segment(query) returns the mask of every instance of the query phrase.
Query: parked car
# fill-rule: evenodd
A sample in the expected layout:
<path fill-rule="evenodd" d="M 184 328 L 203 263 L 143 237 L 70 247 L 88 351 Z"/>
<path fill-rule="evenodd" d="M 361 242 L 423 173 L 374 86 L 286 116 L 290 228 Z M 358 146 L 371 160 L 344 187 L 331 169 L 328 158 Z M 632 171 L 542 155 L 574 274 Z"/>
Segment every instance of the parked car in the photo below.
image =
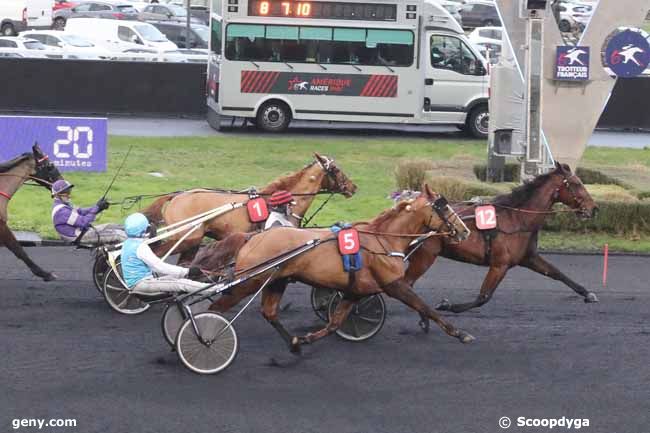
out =
<path fill-rule="evenodd" d="M 94 1 L 88 1 L 77 4 L 74 8 L 62 9 L 55 12 L 53 19 L 53 29 L 63 29 L 69 19 L 76 18 L 102 18 L 124 20 L 138 20 L 138 12 L 130 3 L 126 2 Z"/>
<path fill-rule="evenodd" d="M 15 36 L 21 31 L 27 28 L 49 28 L 52 21 L 52 9 L 54 4 L 54 0 L 0 0 L 0 34 L 3 36 Z"/>
<path fill-rule="evenodd" d="M 497 44 L 501 45 L 502 41 L 502 35 L 503 27 L 492 27 L 477 27 L 468 35 L 468 39 L 475 44 L 484 43 Z"/>
<path fill-rule="evenodd" d="M 162 21 L 166 20 L 186 22 L 187 18 L 187 11 L 185 8 L 172 4 L 150 4 L 144 8 L 144 9 L 139 15 L 139 19 L 145 21 Z M 203 23 L 198 18 L 190 17 L 191 21 L 198 24 Z"/>
<path fill-rule="evenodd" d="M 465 28 L 486 27 L 493 26 L 501 26 L 501 22 L 495 5 L 493 2 L 484 0 L 470 0 L 464 4 L 460 12 L 464 29 Z"/>
<path fill-rule="evenodd" d="M 462 9 L 462 4 L 453 1 L 447 0 L 432 0 L 439 4 L 447 10 L 458 23 L 462 26 L 462 18 L 460 14 L 460 10 Z"/>
<path fill-rule="evenodd" d="M 18 37 L 0 37 L 0 56 L 5 57 L 23 57 L 46 58 L 48 50 L 42 43 L 36 40 L 20 36 Z"/>
<path fill-rule="evenodd" d="M 171 41 L 175 43 L 179 48 L 202 49 L 208 49 L 210 30 L 207 26 L 196 24 L 191 25 L 190 30 L 190 41 L 188 47 L 186 43 L 186 32 L 187 28 L 184 23 L 169 21 L 150 22 L 149 23 L 156 27 L 161 32 Z"/>
<path fill-rule="evenodd" d="M 174 43 L 170 41 L 155 27 L 148 23 L 137 21 L 114 20 L 94 18 L 77 18 L 69 21 L 65 28 L 65 32 L 84 36 L 98 45 L 103 46 L 113 52 L 122 52 L 126 50 L 144 50 L 156 52 L 178 49 Z"/>
<path fill-rule="evenodd" d="M 52 50 L 61 51 L 63 58 L 76 59 L 84 59 L 105 60 L 111 58 L 111 52 L 107 49 L 94 43 L 82 36 L 70 33 L 53 30 L 45 31 L 29 31 L 21 33 L 21 36 L 37 40 Z"/>
<path fill-rule="evenodd" d="M 55 5 L 54 3 L 53 11 L 58 11 L 56 10 L 71 8 L 77 5 L 76 1 L 75 3 L 74 3 L 67 0 L 55 0 Z"/>

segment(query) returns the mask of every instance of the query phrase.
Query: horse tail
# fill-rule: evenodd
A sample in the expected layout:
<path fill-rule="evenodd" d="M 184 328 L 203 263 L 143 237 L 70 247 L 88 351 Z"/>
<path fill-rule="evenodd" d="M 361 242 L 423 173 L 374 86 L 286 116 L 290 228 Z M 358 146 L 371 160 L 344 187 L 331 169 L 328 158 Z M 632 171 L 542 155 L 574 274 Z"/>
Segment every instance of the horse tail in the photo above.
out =
<path fill-rule="evenodd" d="M 152 224 L 157 225 L 164 222 L 163 209 L 170 200 L 177 195 L 173 193 L 171 194 L 167 194 L 159 198 L 146 208 L 141 211 L 147 218 Z"/>

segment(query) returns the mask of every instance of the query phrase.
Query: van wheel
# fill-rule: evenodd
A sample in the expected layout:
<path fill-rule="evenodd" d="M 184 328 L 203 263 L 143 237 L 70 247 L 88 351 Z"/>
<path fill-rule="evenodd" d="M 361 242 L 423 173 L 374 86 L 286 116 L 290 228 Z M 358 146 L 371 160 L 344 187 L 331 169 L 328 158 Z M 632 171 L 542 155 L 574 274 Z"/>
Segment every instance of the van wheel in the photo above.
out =
<path fill-rule="evenodd" d="M 59 17 L 55 19 L 53 23 L 53 29 L 58 30 L 62 30 L 65 28 L 66 22 L 64 18 L 60 17 Z"/>
<path fill-rule="evenodd" d="M 278 101 L 270 101 L 263 104 L 258 111 L 255 124 L 260 129 L 267 132 L 282 132 L 286 130 L 291 120 L 291 113 L 289 108 L 285 103 Z"/>
<path fill-rule="evenodd" d="M 487 104 L 481 104 L 473 109 L 470 113 L 467 119 L 467 130 L 474 138 L 484 139 L 488 137 L 489 128 L 489 110 Z"/>
<path fill-rule="evenodd" d="M 9 23 L 6 23 L 2 25 L 0 29 L 0 33 L 4 36 L 13 36 L 17 35 L 14 28 L 13 24 Z"/>

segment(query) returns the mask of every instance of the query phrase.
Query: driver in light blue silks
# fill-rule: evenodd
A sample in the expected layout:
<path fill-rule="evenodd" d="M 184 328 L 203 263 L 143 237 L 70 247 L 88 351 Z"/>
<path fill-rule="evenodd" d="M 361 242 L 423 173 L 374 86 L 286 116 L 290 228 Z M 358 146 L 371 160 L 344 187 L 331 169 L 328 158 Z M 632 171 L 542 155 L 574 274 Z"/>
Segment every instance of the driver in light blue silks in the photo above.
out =
<path fill-rule="evenodd" d="M 127 217 L 124 227 L 128 238 L 122 246 L 121 263 L 123 277 L 129 289 L 136 293 L 149 294 L 158 294 L 172 292 L 192 292 L 205 287 L 205 284 L 190 280 L 203 276 L 202 272 L 198 267 L 187 268 L 169 264 L 158 258 L 145 241 L 149 222 L 145 215 L 137 212 Z"/>

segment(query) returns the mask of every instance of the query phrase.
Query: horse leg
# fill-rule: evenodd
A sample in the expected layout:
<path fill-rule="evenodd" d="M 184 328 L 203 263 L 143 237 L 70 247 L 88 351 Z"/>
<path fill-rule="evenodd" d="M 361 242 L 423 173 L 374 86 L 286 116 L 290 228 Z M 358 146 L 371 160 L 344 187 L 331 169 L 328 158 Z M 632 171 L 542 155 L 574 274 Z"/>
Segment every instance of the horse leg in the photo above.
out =
<path fill-rule="evenodd" d="M 56 280 L 56 275 L 52 273 L 45 271 L 32 261 L 17 240 L 14 235 L 4 221 L 0 221 L 0 245 L 4 244 L 13 254 L 27 265 L 33 274 L 41 278 L 45 281 L 51 281 Z"/>
<path fill-rule="evenodd" d="M 508 266 L 503 265 L 499 266 L 491 266 L 482 284 L 479 296 L 472 302 L 460 304 L 452 304 L 447 300 L 445 299 L 436 306 L 436 309 L 442 311 L 450 311 L 454 313 L 460 313 L 470 309 L 482 306 L 490 300 L 496 288 L 503 279 L 507 272 Z"/>
<path fill-rule="evenodd" d="M 572 280 L 564 274 L 558 269 L 539 255 L 535 255 L 528 258 L 521 265 L 533 271 L 543 275 L 562 282 L 584 298 L 584 303 L 594 303 L 599 301 L 595 293 L 589 291 L 582 286 Z"/>
<path fill-rule="evenodd" d="M 254 287 L 251 289 L 250 285 L 241 284 L 221 294 L 217 300 L 210 305 L 209 310 L 214 312 L 223 313 L 228 311 L 242 300 L 253 293 L 255 292 Z"/>
<path fill-rule="evenodd" d="M 298 348 L 303 344 L 310 344 L 320 339 L 329 335 L 337 330 L 347 318 L 352 309 L 360 298 L 349 294 L 345 293 L 342 300 L 340 301 L 335 310 L 330 316 L 328 324 L 322 329 L 304 336 L 294 337 L 293 336 L 292 345 Z"/>
<path fill-rule="evenodd" d="M 280 280 L 271 284 L 264 289 L 262 293 L 262 315 L 280 335 L 289 347 L 290 351 L 293 353 L 300 353 L 300 346 L 295 343 L 295 337 L 292 337 L 291 335 L 278 319 L 278 314 L 280 302 L 288 283 L 288 280 Z"/>
<path fill-rule="evenodd" d="M 463 343 L 468 343 L 474 340 L 473 336 L 466 332 L 456 328 L 452 325 L 444 320 L 438 315 L 414 292 L 406 281 L 400 279 L 383 288 L 386 294 L 402 302 L 420 314 L 420 318 L 427 319 L 427 325 L 429 319 L 437 323 L 444 332 L 453 337 L 457 338 Z"/>

